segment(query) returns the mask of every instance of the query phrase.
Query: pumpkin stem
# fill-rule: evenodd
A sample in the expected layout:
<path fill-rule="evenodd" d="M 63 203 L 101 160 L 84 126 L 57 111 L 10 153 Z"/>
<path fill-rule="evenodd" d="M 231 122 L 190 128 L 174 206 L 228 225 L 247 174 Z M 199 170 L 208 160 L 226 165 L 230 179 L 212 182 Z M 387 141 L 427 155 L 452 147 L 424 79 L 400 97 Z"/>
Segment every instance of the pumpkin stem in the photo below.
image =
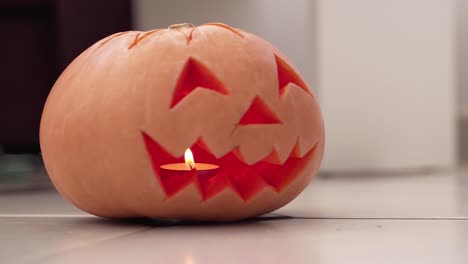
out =
<path fill-rule="evenodd" d="M 173 24 L 168 27 L 168 29 L 174 29 L 189 28 L 193 28 L 194 26 L 193 24 L 189 23 L 181 23 L 177 24 Z"/>

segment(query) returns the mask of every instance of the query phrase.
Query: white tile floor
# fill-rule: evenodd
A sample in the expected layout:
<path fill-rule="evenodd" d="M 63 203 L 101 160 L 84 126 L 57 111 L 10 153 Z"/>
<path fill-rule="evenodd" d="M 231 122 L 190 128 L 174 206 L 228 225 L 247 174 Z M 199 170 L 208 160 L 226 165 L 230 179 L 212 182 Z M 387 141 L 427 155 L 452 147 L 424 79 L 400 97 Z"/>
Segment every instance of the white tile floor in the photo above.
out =
<path fill-rule="evenodd" d="M 292 203 L 271 215 L 259 219 L 232 224 L 215 225 L 187 224 L 176 222 L 152 222 L 126 223 L 104 220 L 83 213 L 65 202 L 55 192 L 41 192 L 0 194 L 0 263 L 182 263 L 186 264 L 213 263 L 468 263 L 468 175 L 463 171 L 430 174 L 344 177 L 317 178 L 304 193 Z"/>

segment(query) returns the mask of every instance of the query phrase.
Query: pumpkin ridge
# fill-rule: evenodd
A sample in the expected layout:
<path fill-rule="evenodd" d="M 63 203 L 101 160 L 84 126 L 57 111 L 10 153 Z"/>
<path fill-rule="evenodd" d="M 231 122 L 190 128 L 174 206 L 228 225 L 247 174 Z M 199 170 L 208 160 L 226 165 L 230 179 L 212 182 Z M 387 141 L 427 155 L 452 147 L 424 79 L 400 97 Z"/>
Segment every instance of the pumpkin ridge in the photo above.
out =
<path fill-rule="evenodd" d="M 240 31 L 229 26 L 223 23 L 215 22 L 211 23 L 207 23 L 202 26 L 208 25 L 206 26 L 214 26 L 223 28 L 232 32 L 236 35 L 242 38 L 246 37 L 240 32 Z"/>
<path fill-rule="evenodd" d="M 101 47 L 108 43 L 109 42 L 119 37 L 131 32 L 132 31 L 127 31 L 123 32 L 119 32 L 112 35 L 102 41 L 99 45 L 99 47 Z"/>
<path fill-rule="evenodd" d="M 178 33 L 183 35 L 186 40 L 187 45 L 189 42 L 189 36 L 187 35 L 183 32 L 177 29 L 172 29 L 176 32 L 178 32 Z"/>
<path fill-rule="evenodd" d="M 134 47 L 144 39 L 149 36 L 156 32 L 160 31 L 160 29 L 156 29 L 154 30 L 148 31 L 143 33 L 139 32 L 135 37 L 134 41 L 132 43 L 129 47 L 128 49 L 130 50 L 131 49 Z"/>
<path fill-rule="evenodd" d="M 129 50 L 133 47 L 138 43 L 138 39 L 141 33 L 142 32 L 139 32 L 135 35 L 134 40 L 128 48 Z"/>
<path fill-rule="evenodd" d="M 189 45 L 193 38 L 193 32 L 198 28 L 196 27 L 195 27 L 191 29 L 189 35 L 187 37 L 187 45 Z"/>

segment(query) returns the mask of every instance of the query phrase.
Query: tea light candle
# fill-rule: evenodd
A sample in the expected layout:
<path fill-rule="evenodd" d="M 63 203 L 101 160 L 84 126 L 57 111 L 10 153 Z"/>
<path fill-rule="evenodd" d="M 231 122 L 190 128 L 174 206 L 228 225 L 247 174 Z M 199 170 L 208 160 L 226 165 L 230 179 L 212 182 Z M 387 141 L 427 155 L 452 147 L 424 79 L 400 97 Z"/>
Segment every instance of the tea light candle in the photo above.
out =
<path fill-rule="evenodd" d="M 190 149 L 186 149 L 184 156 L 185 160 L 185 163 L 177 163 L 165 164 L 160 166 L 161 176 L 166 177 L 194 171 L 200 177 L 210 177 L 218 173 L 219 169 L 219 165 L 204 163 L 195 163 L 193 155 Z"/>

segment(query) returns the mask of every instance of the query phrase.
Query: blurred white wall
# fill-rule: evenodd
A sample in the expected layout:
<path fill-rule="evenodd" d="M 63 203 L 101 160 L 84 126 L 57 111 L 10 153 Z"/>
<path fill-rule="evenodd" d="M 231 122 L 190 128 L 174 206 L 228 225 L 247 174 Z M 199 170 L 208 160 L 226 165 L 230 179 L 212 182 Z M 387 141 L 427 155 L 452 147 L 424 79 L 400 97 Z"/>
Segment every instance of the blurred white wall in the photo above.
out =
<path fill-rule="evenodd" d="M 462 119 L 468 120 L 468 1 L 464 0 L 457 0 L 457 38 L 458 36 L 457 45 L 458 45 L 457 52 L 458 79 L 459 89 L 459 100 L 458 102 L 460 106 L 459 111 Z"/>
<path fill-rule="evenodd" d="M 457 0 L 457 15 L 457 57 L 458 93 L 459 117 L 459 152 L 458 154 L 460 163 L 464 165 L 468 164 L 468 15 L 468 1 L 464 0 Z"/>
<path fill-rule="evenodd" d="M 323 168 L 333 170 L 366 169 L 400 169 L 424 167 L 442 167 L 453 166 L 456 161 L 456 127 L 455 82 L 454 3 L 450 0 L 322 0 L 318 4 L 319 26 L 317 39 L 319 43 L 319 74 L 321 101 L 327 127 L 327 153 Z"/>
<path fill-rule="evenodd" d="M 235 1 L 201 0 L 196 1 L 184 0 L 164 1 L 136 0 L 134 6 L 136 29 L 164 28 L 174 23 L 189 22 L 196 24 L 217 21 L 248 30 L 270 41 L 283 51 L 298 67 L 314 90 L 318 90 L 326 123 L 327 143 L 323 170 L 391 169 L 453 166 L 456 160 L 455 142 L 456 130 L 455 122 L 454 51 L 454 11 L 453 0 L 297 0 L 282 1 L 278 0 Z"/>

